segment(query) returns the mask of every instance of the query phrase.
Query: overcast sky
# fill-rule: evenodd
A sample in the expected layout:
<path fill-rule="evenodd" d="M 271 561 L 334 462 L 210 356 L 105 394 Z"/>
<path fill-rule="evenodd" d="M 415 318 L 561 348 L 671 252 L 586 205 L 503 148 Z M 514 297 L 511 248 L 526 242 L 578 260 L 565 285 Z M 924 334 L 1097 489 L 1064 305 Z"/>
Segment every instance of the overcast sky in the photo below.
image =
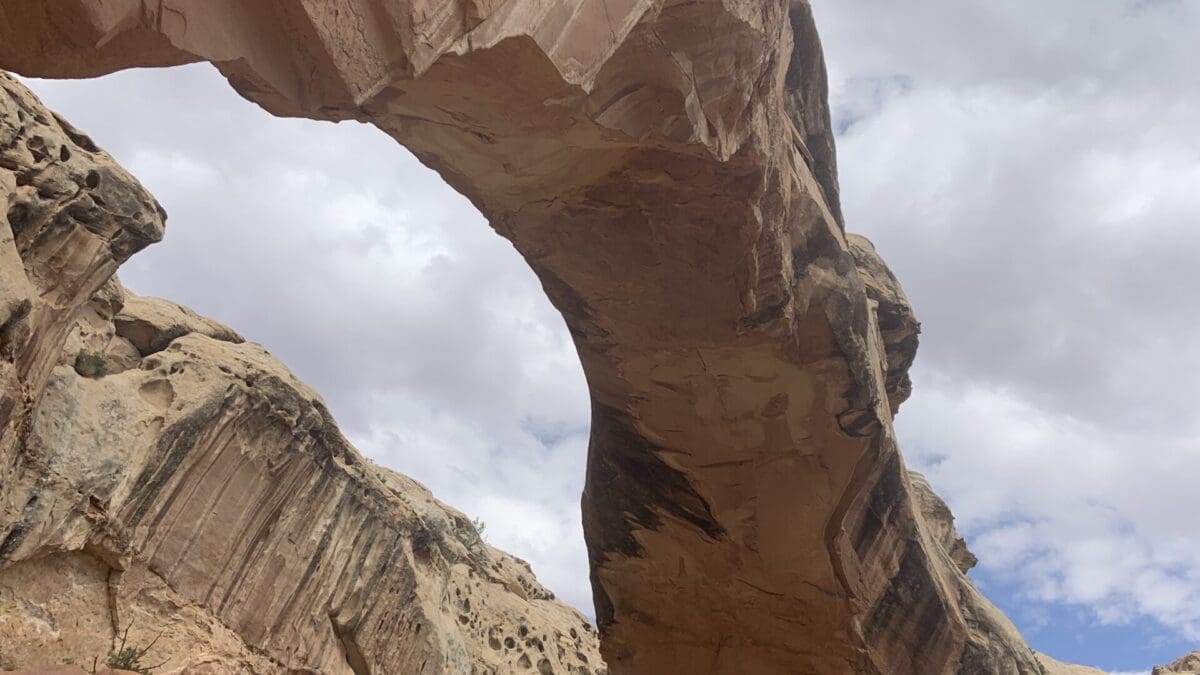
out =
<path fill-rule="evenodd" d="M 901 279 L 924 324 L 913 395 L 896 421 L 906 456 L 946 496 L 982 565 L 972 576 L 1011 616 L 1034 646 L 1063 659 L 1123 671 L 1147 670 L 1200 646 L 1200 416 L 1200 311 L 1195 278 L 1200 246 L 1200 3 L 1193 0 L 814 0 L 830 66 L 845 212 L 849 228 L 870 236 Z M 360 125 L 273 119 L 235 95 L 209 66 L 199 65 L 164 71 L 133 71 L 90 82 L 31 82 L 45 101 L 90 133 L 154 192 L 170 214 L 167 239 L 121 268 L 124 282 L 138 292 L 169 297 L 228 323 L 274 352 L 326 397 L 346 433 L 366 454 L 427 484 L 444 501 L 487 522 L 488 540 L 531 561 L 541 580 L 567 600 L 591 612 L 579 514 L 588 421 L 586 386 L 562 322 L 519 257 L 466 202 L 381 133 Z"/>

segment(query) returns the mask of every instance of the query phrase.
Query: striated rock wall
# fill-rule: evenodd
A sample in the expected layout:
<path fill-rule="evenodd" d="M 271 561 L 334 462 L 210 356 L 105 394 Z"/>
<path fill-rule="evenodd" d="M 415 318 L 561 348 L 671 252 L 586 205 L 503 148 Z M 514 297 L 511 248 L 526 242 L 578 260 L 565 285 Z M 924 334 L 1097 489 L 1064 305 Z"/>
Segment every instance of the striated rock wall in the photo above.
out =
<path fill-rule="evenodd" d="M 506 673 L 528 668 L 557 673 L 604 673 L 594 629 L 583 615 L 557 602 L 534 578 L 526 564 L 484 544 L 465 515 L 441 505 L 418 483 L 367 462 L 343 439 L 320 398 L 259 346 L 247 343 L 232 330 L 167 301 L 131 296 L 111 275 L 118 262 L 162 234 L 162 213 L 148 195 L 88 140 L 52 116 L 18 83 L 2 75 L 0 86 L 0 199 L 7 202 L 0 273 L 6 278 L 5 360 L 6 393 L 18 401 L 4 410 L 3 480 L 0 489 L 0 664 L 91 663 L 129 626 L 131 644 L 156 644 L 148 660 L 165 661 L 162 673 Z"/>
<path fill-rule="evenodd" d="M 810 8 L 804 0 L 284 0 L 248 3 L 229 0 L 0 0 L 0 66 L 30 75 L 83 78 L 127 68 L 210 60 L 241 94 L 278 115 L 369 121 L 388 133 L 472 200 L 527 259 L 572 332 L 592 392 L 593 424 L 583 508 L 603 654 L 618 673 L 1040 673 L 1036 660 L 1011 625 L 967 583 L 945 529 L 932 527 L 896 447 L 890 419 L 911 388 L 905 371 L 915 352 L 917 324 L 899 286 L 868 244 L 843 233 L 821 50 Z M 130 474 L 54 529 L 37 525 L 49 507 L 33 498 L 46 488 L 5 490 L 6 559 L 71 547 L 95 523 L 113 523 L 110 550 L 136 550 L 171 587 L 207 606 L 239 635 L 281 662 L 424 664 L 460 668 L 479 627 L 453 632 L 454 612 L 420 596 L 421 546 L 382 543 L 414 518 L 372 485 L 378 481 L 334 435 L 322 408 L 250 348 L 199 336 L 191 332 L 98 387 L 128 386 L 119 423 L 152 445 Z M 42 394 L 66 327 L 123 256 L 161 234 L 152 199 L 130 192 L 143 221 L 102 219 L 63 251 L 85 263 L 78 273 L 48 265 L 66 294 L 55 310 L 13 321 L 34 338 L 2 374 L 14 396 L 0 453 L 22 472 L 39 397 L 75 385 L 57 380 Z M 483 578 L 465 543 L 449 536 L 440 575 L 462 564 Z M 387 614 L 364 598 L 366 587 L 417 599 Z M 298 491 L 323 506 L 304 523 L 283 498 Z M 247 510 L 215 496 L 231 480 L 253 497 Z M 266 555 L 292 585 L 283 589 L 261 576 Z M 417 624 L 436 627 L 392 649 L 382 634 L 413 636 Z M 248 535 L 221 537 L 227 519 Z M 7 305 L 15 318 L 31 290 Z"/>

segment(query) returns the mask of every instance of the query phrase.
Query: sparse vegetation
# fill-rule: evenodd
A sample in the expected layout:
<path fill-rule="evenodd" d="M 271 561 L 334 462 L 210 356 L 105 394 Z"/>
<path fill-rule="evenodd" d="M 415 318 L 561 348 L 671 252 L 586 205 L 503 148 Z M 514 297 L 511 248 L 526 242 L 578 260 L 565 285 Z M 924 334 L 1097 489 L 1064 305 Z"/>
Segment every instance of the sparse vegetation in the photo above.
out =
<path fill-rule="evenodd" d="M 1039 669 L 1040 675 L 1047 675 L 1047 670 L 1041 661 L 1039 657 L 1034 649 L 1030 648 L 1030 651 L 1033 656 L 1036 663 Z"/>
<path fill-rule="evenodd" d="M 107 360 L 102 353 L 81 349 L 77 354 L 74 363 L 74 368 L 77 373 L 83 377 L 94 378 L 102 377 L 108 373 L 108 364 Z"/>
<path fill-rule="evenodd" d="M 163 665 L 165 661 L 151 666 L 143 664 L 142 660 L 153 647 L 161 636 L 161 632 L 148 644 L 144 647 L 128 645 L 128 636 L 132 625 L 132 621 L 126 628 L 122 635 L 120 647 L 110 652 L 105 664 L 110 668 L 135 672 L 144 675 L 152 675 L 153 670 Z M 96 673 L 96 664 L 94 660 L 92 672 Z"/>
<path fill-rule="evenodd" d="M 486 530 L 486 522 L 476 516 L 471 522 L 474 529 L 480 540 L 486 542 L 485 532 Z"/>

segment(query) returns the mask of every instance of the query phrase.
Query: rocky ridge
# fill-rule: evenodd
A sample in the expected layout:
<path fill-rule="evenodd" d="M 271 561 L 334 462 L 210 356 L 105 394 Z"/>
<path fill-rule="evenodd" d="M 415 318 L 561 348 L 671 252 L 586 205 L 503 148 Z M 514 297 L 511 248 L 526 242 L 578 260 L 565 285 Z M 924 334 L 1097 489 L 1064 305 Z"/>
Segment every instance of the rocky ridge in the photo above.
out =
<path fill-rule="evenodd" d="M 1200 650 L 1187 655 L 1166 666 L 1158 666 L 1153 669 L 1152 675 L 1200 675 Z"/>

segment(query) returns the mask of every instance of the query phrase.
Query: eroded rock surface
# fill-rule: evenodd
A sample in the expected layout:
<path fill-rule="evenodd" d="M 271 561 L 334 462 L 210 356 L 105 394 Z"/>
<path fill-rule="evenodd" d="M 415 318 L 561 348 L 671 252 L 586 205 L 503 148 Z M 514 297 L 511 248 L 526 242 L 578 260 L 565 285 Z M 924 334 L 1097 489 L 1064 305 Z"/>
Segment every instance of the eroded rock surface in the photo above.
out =
<path fill-rule="evenodd" d="M 344 440 L 319 397 L 258 345 L 247 343 L 233 331 L 169 301 L 131 296 L 111 275 L 118 262 L 162 234 L 162 212 L 139 185 L 85 138 L 49 113 L 21 86 L 6 76 L 0 79 L 0 198 L 7 203 L 0 252 L 5 298 L 3 375 L 6 379 L 0 496 L 0 666 L 102 660 L 127 627 L 131 644 L 156 643 L 150 657 L 162 673 L 510 673 L 604 673 L 594 629 L 582 614 L 560 603 L 535 580 L 527 564 L 484 544 L 466 516 L 438 502 L 418 483 L 367 462 Z"/>
<path fill-rule="evenodd" d="M 785 0 L 0 0 L 0 66 L 33 76 L 88 77 L 134 66 L 165 66 L 206 59 L 244 96 L 278 115 L 360 120 L 378 125 L 472 200 L 536 271 L 552 303 L 564 314 L 588 378 L 594 407 L 587 484 L 582 500 L 603 653 L 614 672 L 935 674 L 1041 672 L 1016 630 L 970 586 L 943 531 L 929 527 L 895 444 L 891 418 L 908 391 L 917 327 L 902 291 L 868 244 L 843 233 L 819 39 L 807 1 Z M 113 538 L 123 537 L 178 591 L 207 603 L 248 642 L 275 646 L 272 658 L 354 662 L 387 653 L 377 632 L 415 627 L 417 621 L 449 631 L 431 598 L 380 617 L 361 588 L 404 594 L 422 570 L 417 550 L 386 548 L 386 535 L 414 518 L 401 504 L 380 498 L 370 473 L 330 431 L 323 409 L 277 372 L 273 377 L 254 349 L 190 333 L 141 361 L 141 367 L 87 382 L 57 369 L 62 339 L 50 339 L 38 320 L 64 331 L 131 245 L 81 253 L 74 242 L 47 248 L 105 262 L 96 272 L 43 267 L 73 281 L 71 300 L 24 321 L 21 287 L 2 300 L 20 335 L 37 335 L 3 375 L 9 392 L 4 458 L 20 465 L 39 425 L 31 411 L 74 387 L 126 387 L 118 401 L 130 426 L 154 446 L 128 480 L 105 484 L 96 522 L 119 522 Z M 0 555 L 25 556 L 95 530 L 77 517 L 47 545 L 33 524 L 49 506 L 9 489 L 5 523 L 17 523 Z M 268 528 L 281 497 L 248 467 L 255 457 L 295 491 L 310 490 L 320 510 L 317 529 L 284 520 Z M 248 572 L 265 551 L 277 551 L 285 579 L 328 585 L 326 617 Z M 97 241 L 145 244 L 160 232 L 127 220 L 109 224 Z M 227 509 L 249 536 L 222 542 L 196 510 Z M 235 480 L 266 509 L 242 516 L 214 494 Z M 439 651 L 422 636 L 395 659 L 468 658 L 464 651 Z M 488 564 L 471 566 L 470 548 L 451 536 L 446 570 L 464 564 L 483 581 Z M 224 568 L 197 552 L 227 550 L 236 563 Z M 317 572 L 348 564 L 356 572 L 333 582 Z M 316 556 L 313 576 L 295 569 L 302 556 Z M 378 562 L 398 550 L 399 571 Z M 248 607 L 265 602 L 270 621 Z"/>
<path fill-rule="evenodd" d="M 951 511 L 942 499 L 936 494 L 926 478 L 918 472 L 909 470 L 908 474 L 913 490 L 913 498 L 930 534 L 949 555 L 959 570 L 965 574 L 978 563 L 978 559 L 968 548 L 964 539 L 958 534 Z"/>
<path fill-rule="evenodd" d="M 1108 675 L 1105 671 L 1089 667 L 1063 663 L 1052 658 L 1044 654 L 1037 654 L 1037 658 L 1044 669 L 1044 675 Z"/>

